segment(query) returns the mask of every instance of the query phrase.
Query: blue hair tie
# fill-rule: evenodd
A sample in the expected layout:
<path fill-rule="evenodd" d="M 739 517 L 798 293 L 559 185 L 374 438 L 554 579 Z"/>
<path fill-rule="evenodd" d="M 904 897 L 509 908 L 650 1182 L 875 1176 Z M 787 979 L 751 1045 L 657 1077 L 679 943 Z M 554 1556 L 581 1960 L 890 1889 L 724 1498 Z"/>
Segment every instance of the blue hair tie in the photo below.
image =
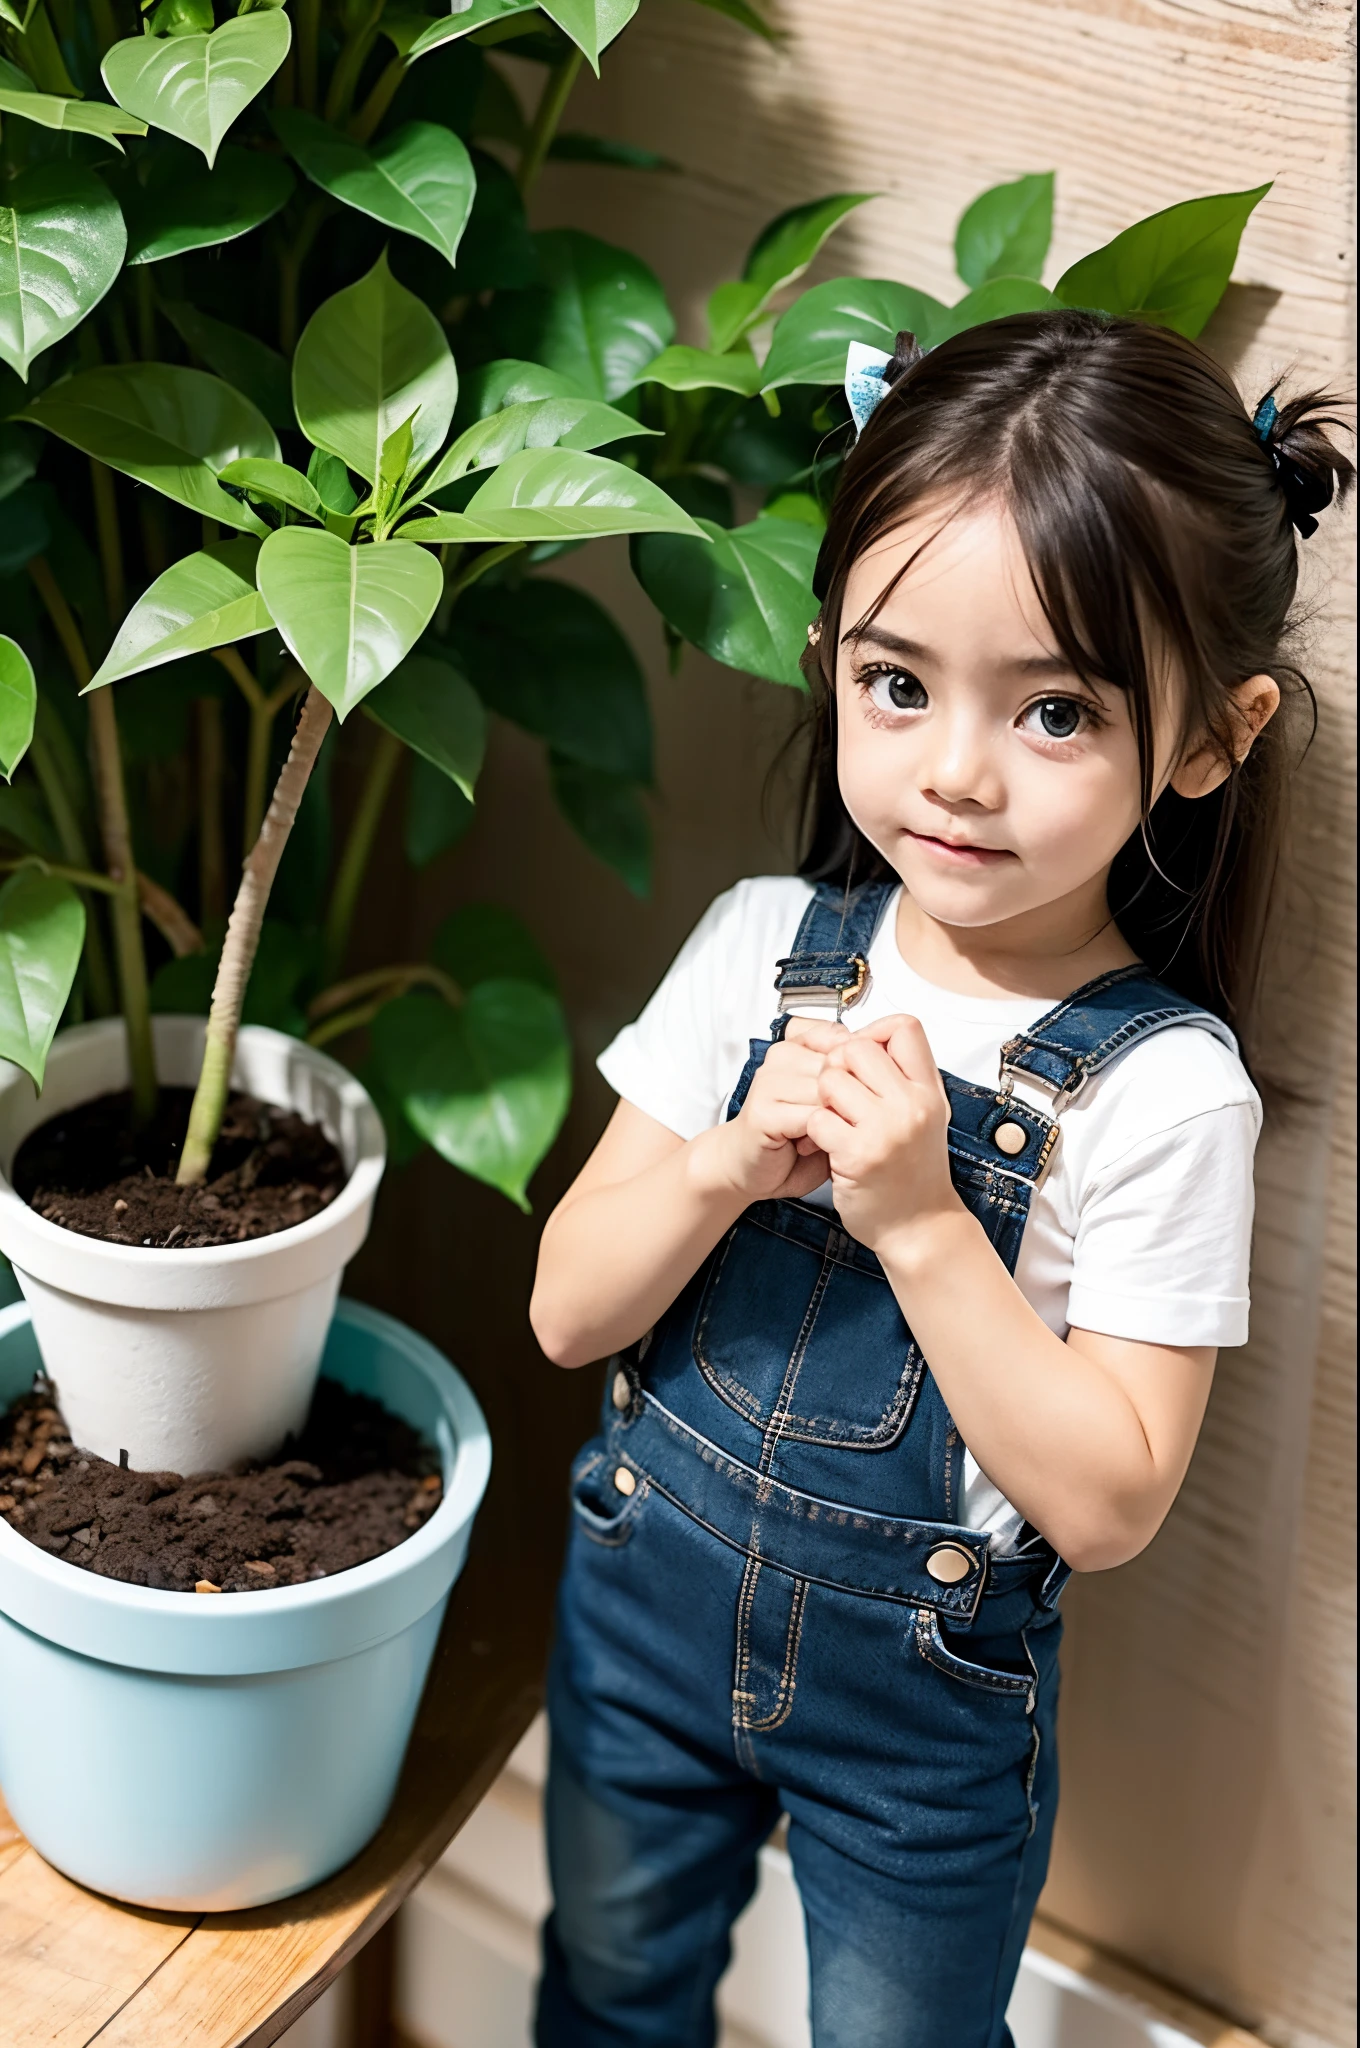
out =
<path fill-rule="evenodd" d="M 1268 445 L 1278 416 L 1278 407 L 1274 394 L 1269 394 L 1262 399 L 1255 412 L 1252 423 L 1255 432 L 1262 443 Z"/>

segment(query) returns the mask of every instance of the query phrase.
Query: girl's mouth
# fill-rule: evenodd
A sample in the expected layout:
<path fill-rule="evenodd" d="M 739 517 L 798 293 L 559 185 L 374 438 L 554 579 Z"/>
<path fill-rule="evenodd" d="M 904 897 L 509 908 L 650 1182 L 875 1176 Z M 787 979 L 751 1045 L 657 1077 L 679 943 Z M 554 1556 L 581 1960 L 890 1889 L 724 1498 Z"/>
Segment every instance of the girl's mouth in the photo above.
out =
<path fill-rule="evenodd" d="M 906 835 L 912 842 L 945 865 L 956 867 L 986 867 L 1017 858 L 1010 850 L 985 846 L 965 841 L 952 841 L 909 830 Z"/>

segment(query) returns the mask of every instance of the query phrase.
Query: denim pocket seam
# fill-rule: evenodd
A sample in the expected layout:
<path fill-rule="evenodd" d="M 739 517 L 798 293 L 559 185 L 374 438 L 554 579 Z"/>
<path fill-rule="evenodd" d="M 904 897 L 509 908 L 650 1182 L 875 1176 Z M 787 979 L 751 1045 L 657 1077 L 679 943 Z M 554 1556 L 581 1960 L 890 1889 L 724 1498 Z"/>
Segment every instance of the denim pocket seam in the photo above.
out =
<path fill-rule="evenodd" d="M 809 1581 L 795 1577 L 785 1643 L 784 1658 L 771 1713 L 755 1720 L 749 1712 L 755 1697 L 747 1688 L 750 1622 L 758 1583 L 764 1562 L 757 1553 L 748 1551 L 737 1615 L 737 1680 L 733 1693 L 737 1731 L 743 1735 L 771 1732 L 784 1724 L 792 1710 L 802 1631 Z"/>
<path fill-rule="evenodd" d="M 580 1498 L 579 1486 L 608 1461 L 606 1453 L 594 1453 L 571 1475 L 570 1502 L 575 1523 L 585 1537 L 600 1547 L 619 1548 L 628 1542 L 633 1534 L 639 1512 L 650 1490 L 648 1480 L 641 1475 L 633 1495 L 626 1497 L 616 1516 L 601 1517 Z"/>
<path fill-rule="evenodd" d="M 1037 1673 L 1028 1678 L 1016 1674 L 991 1670 L 954 1656 L 940 1634 L 938 1618 L 931 1608 L 917 1607 L 913 1635 L 918 1653 L 924 1661 L 947 1676 L 978 1689 L 1013 1698 L 1025 1697 L 1027 1713 L 1032 1713 L 1037 1685 Z M 1033 1660 L 1026 1642 L 1026 1656 L 1034 1673 Z"/>

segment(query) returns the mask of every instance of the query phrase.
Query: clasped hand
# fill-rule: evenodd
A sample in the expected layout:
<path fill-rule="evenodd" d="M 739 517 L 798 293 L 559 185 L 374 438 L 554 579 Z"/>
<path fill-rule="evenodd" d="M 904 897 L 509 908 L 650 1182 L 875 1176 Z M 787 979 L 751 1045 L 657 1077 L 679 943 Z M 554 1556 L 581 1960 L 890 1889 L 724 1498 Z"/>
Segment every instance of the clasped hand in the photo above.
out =
<path fill-rule="evenodd" d="M 740 1185 L 752 1200 L 806 1195 L 830 1177 L 838 1214 L 853 1237 L 878 1250 L 890 1234 L 959 1206 L 949 1174 L 946 1132 L 951 1108 L 919 1020 L 894 1014 L 852 1032 L 843 1025 L 793 1017 L 784 1039 L 768 1051 L 737 1117 L 727 1127 Z"/>

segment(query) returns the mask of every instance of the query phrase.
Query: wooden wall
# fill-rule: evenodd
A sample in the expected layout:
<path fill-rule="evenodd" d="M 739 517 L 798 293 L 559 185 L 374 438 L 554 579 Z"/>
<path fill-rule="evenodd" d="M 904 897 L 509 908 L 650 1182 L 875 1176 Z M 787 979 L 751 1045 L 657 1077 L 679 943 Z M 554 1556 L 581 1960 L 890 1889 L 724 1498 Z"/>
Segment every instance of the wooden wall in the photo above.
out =
<path fill-rule="evenodd" d="M 1291 2047 L 1350 2042 L 1352 1706 L 1347 1681 L 1354 1575 L 1348 1238 L 1356 1126 L 1348 1033 L 1354 956 L 1348 848 L 1354 697 L 1345 536 L 1334 519 L 1308 553 L 1308 593 L 1327 613 L 1309 632 L 1323 728 L 1299 784 L 1292 910 L 1269 1001 L 1279 1054 L 1310 1100 L 1262 1144 L 1253 1343 L 1224 1357 L 1204 1437 L 1180 1503 L 1151 1552 L 1123 1571 L 1071 1587 L 1064 1709 L 1065 1800 L 1047 1912 Z M 675 0 L 646 0 L 638 20 L 573 102 L 567 123 L 656 147 L 686 167 L 677 179 L 554 167 L 537 197 L 538 225 L 574 222 L 637 250 L 663 277 L 694 341 L 706 289 L 734 271 L 758 226 L 782 207 L 836 189 L 880 192 L 838 235 L 816 273 L 898 276 L 952 298 L 950 251 L 957 213 L 987 183 L 1056 166 L 1058 205 L 1053 272 L 1133 219 L 1184 196 L 1278 180 L 1247 232 L 1234 286 L 1210 337 L 1255 398 L 1281 368 L 1352 384 L 1350 6 L 1330 0 L 766 0 L 787 39 L 771 52 L 707 10 Z M 790 695 L 688 657 L 678 678 L 666 676 L 655 620 L 630 582 L 621 548 L 576 556 L 574 573 L 614 603 L 653 673 L 660 760 L 658 883 L 650 905 L 636 905 L 554 819 L 536 752 L 507 733 L 497 738 L 472 839 L 416 891 L 381 880 L 383 956 L 396 921 L 418 938 L 455 899 L 495 894 L 520 908 L 561 964 L 582 1050 L 581 1088 L 569 1128 L 535 1190 L 541 1211 L 599 1128 L 609 1104 L 588 1059 L 639 1004 L 702 907 L 735 877 L 788 865 L 788 843 L 760 815 L 763 777 L 794 707 Z M 379 1293 L 447 1341 L 485 1391 L 530 1346 L 521 1308 L 534 1227 L 427 1161 L 393 1189 L 366 1273 Z M 587 1420 L 596 1389 L 543 1370 L 540 1414 L 506 1413 L 506 1428 L 530 1436 L 547 1415 Z"/>

